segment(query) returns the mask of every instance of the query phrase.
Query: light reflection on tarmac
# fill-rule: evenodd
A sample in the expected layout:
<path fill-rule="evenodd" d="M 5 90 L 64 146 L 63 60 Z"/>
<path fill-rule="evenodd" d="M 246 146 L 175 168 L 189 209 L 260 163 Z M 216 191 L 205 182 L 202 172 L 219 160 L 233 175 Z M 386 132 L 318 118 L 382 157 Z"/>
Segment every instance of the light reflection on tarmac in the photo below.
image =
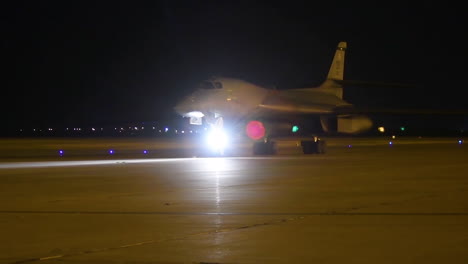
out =
<path fill-rule="evenodd" d="M 468 151 L 454 139 L 418 141 L 404 144 L 373 144 L 371 140 L 353 139 L 353 148 L 345 147 L 345 141 L 334 141 L 326 155 L 303 155 L 292 148 L 278 156 L 254 157 L 250 156 L 199 158 L 146 158 L 137 155 L 121 158 L 118 154 L 110 158 L 104 154 L 94 155 L 86 160 L 84 148 L 75 148 L 83 152 L 69 160 L 50 156 L 45 161 L 35 161 L 30 154 L 0 162 L 0 263 L 295 263 L 468 263 Z M 31 147 L 29 142 L 24 145 L 17 141 L 8 147 L 17 151 Z M 56 148 L 49 143 L 47 148 L 38 148 L 37 155 Z M 120 141 L 120 147 L 138 148 L 131 142 Z"/>
<path fill-rule="evenodd" d="M 173 162 L 178 161 L 191 160 L 188 158 L 180 158 L 176 159 L 137 159 L 115 160 L 96 160 L 74 161 L 53 161 L 31 162 L 18 162 L 0 163 L 0 168 L 6 169 L 11 168 L 30 168 L 53 167 L 79 166 L 111 165 L 112 164 L 123 164 L 127 163 L 129 164 L 144 163 L 167 162 Z"/>

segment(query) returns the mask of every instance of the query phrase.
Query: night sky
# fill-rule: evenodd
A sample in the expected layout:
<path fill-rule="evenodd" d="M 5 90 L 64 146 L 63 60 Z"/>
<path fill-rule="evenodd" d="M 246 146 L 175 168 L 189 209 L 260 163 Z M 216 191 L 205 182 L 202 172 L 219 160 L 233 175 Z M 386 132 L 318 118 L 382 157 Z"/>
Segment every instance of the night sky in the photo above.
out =
<path fill-rule="evenodd" d="M 410 87 L 351 87 L 345 90 L 345 99 L 358 105 L 404 107 L 465 108 L 468 87 L 465 82 L 467 46 L 464 39 L 467 33 L 464 8 L 453 4 L 445 6 L 423 2 L 415 4 L 376 1 L 373 5 L 356 4 L 352 1 L 335 2 L 257 1 L 83 1 L 15 1 L 2 7 L 2 60 L 4 66 L 2 88 L 2 126 L 97 124 L 158 120 L 174 114 L 172 108 L 178 99 L 191 91 L 198 82 L 215 75 L 243 78 L 253 82 L 280 89 L 318 85 L 325 78 L 338 41 L 348 41 L 345 74 L 345 79 L 365 81 L 408 84 Z"/>

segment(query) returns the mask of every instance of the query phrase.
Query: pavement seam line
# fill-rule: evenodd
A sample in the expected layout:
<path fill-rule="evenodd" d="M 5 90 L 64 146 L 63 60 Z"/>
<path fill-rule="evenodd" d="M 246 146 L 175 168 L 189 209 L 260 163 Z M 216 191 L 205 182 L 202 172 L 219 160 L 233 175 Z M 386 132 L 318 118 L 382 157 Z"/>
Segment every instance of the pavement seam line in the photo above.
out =
<path fill-rule="evenodd" d="M 69 254 L 58 255 L 42 257 L 38 258 L 32 258 L 13 262 L 10 264 L 17 264 L 33 262 L 54 259 L 77 256 L 95 253 L 132 247 L 141 246 L 149 244 L 154 244 L 173 241 L 178 241 L 186 239 L 192 237 L 204 235 L 210 235 L 214 234 L 230 232 L 243 229 L 248 229 L 256 227 L 277 224 L 285 223 L 296 220 L 300 220 L 305 218 L 305 216 L 298 216 L 296 217 L 285 218 L 268 222 L 240 226 L 229 228 L 217 229 L 210 231 L 195 233 L 179 237 L 171 238 L 156 240 L 152 240 L 124 245 L 112 247 L 98 249 L 92 250 L 85 250 L 80 252 Z"/>

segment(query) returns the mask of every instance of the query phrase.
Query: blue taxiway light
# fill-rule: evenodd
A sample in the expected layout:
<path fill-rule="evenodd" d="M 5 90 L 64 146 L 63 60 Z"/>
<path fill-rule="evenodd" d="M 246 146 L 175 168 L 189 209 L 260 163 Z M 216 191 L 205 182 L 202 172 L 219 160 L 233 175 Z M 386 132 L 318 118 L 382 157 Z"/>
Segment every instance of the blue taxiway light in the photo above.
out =
<path fill-rule="evenodd" d="M 109 150 L 109 154 L 114 154 L 114 150 Z"/>

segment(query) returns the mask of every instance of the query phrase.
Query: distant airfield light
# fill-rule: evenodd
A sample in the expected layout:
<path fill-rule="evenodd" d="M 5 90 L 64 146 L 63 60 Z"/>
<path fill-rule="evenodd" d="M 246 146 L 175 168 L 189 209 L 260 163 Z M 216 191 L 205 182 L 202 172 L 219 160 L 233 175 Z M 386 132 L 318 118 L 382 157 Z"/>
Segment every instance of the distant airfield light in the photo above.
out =
<path fill-rule="evenodd" d="M 382 127 L 378 127 L 378 131 L 382 133 L 383 133 L 385 132 L 385 128 L 381 126 Z"/>
<path fill-rule="evenodd" d="M 395 139 L 397 137 L 394 135 L 392 135 L 392 139 Z"/>
<path fill-rule="evenodd" d="M 155 130 L 155 127 L 152 127 L 153 130 Z"/>
<path fill-rule="evenodd" d="M 299 131 L 299 127 L 296 125 L 294 125 L 291 130 L 294 134 L 295 133 Z"/>
<path fill-rule="evenodd" d="M 144 130 L 144 127 L 141 127 L 142 130 Z"/>
<path fill-rule="evenodd" d="M 463 140 L 458 140 L 458 144 L 461 144 L 459 145 L 463 144 Z"/>
<path fill-rule="evenodd" d="M 144 149 L 143 154 L 147 154 L 148 152 L 149 151 L 145 150 Z"/>
<path fill-rule="evenodd" d="M 95 128 L 92 128 L 92 131 L 95 131 Z"/>
<path fill-rule="evenodd" d="M 405 127 L 403 126 L 401 127 L 400 128 L 401 131 L 405 131 Z"/>
<path fill-rule="evenodd" d="M 346 147 L 351 148 L 352 148 L 352 145 L 350 144 Z"/>
<path fill-rule="evenodd" d="M 186 132 L 183 130 L 180 132 L 183 134 Z"/>
<path fill-rule="evenodd" d="M 165 132 L 168 132 L 169 128 L 167 126 L 165 129 Z"/>
<path fill-rule="evenodd" d="M 63 150 L 59 150 L 58 152 L 60 156 L 63 156 L 64 152 Z"/>
<path fill-rule="evenodd" d="M 109 154 L 112 154 L 110 155 L 114 154 L 114 150 L 110 149 L 112 150 L 109 150 Z"/>
<path fill-rule="evenodd" d="M 393 145 L 393 142 L 391 141 L 390 140 L 389 145 Z"/>
<path fill-rule="evenodd" d="M 161 131 L 163 130 L 159 130 L 159 133 L 163 132 Z"/>

